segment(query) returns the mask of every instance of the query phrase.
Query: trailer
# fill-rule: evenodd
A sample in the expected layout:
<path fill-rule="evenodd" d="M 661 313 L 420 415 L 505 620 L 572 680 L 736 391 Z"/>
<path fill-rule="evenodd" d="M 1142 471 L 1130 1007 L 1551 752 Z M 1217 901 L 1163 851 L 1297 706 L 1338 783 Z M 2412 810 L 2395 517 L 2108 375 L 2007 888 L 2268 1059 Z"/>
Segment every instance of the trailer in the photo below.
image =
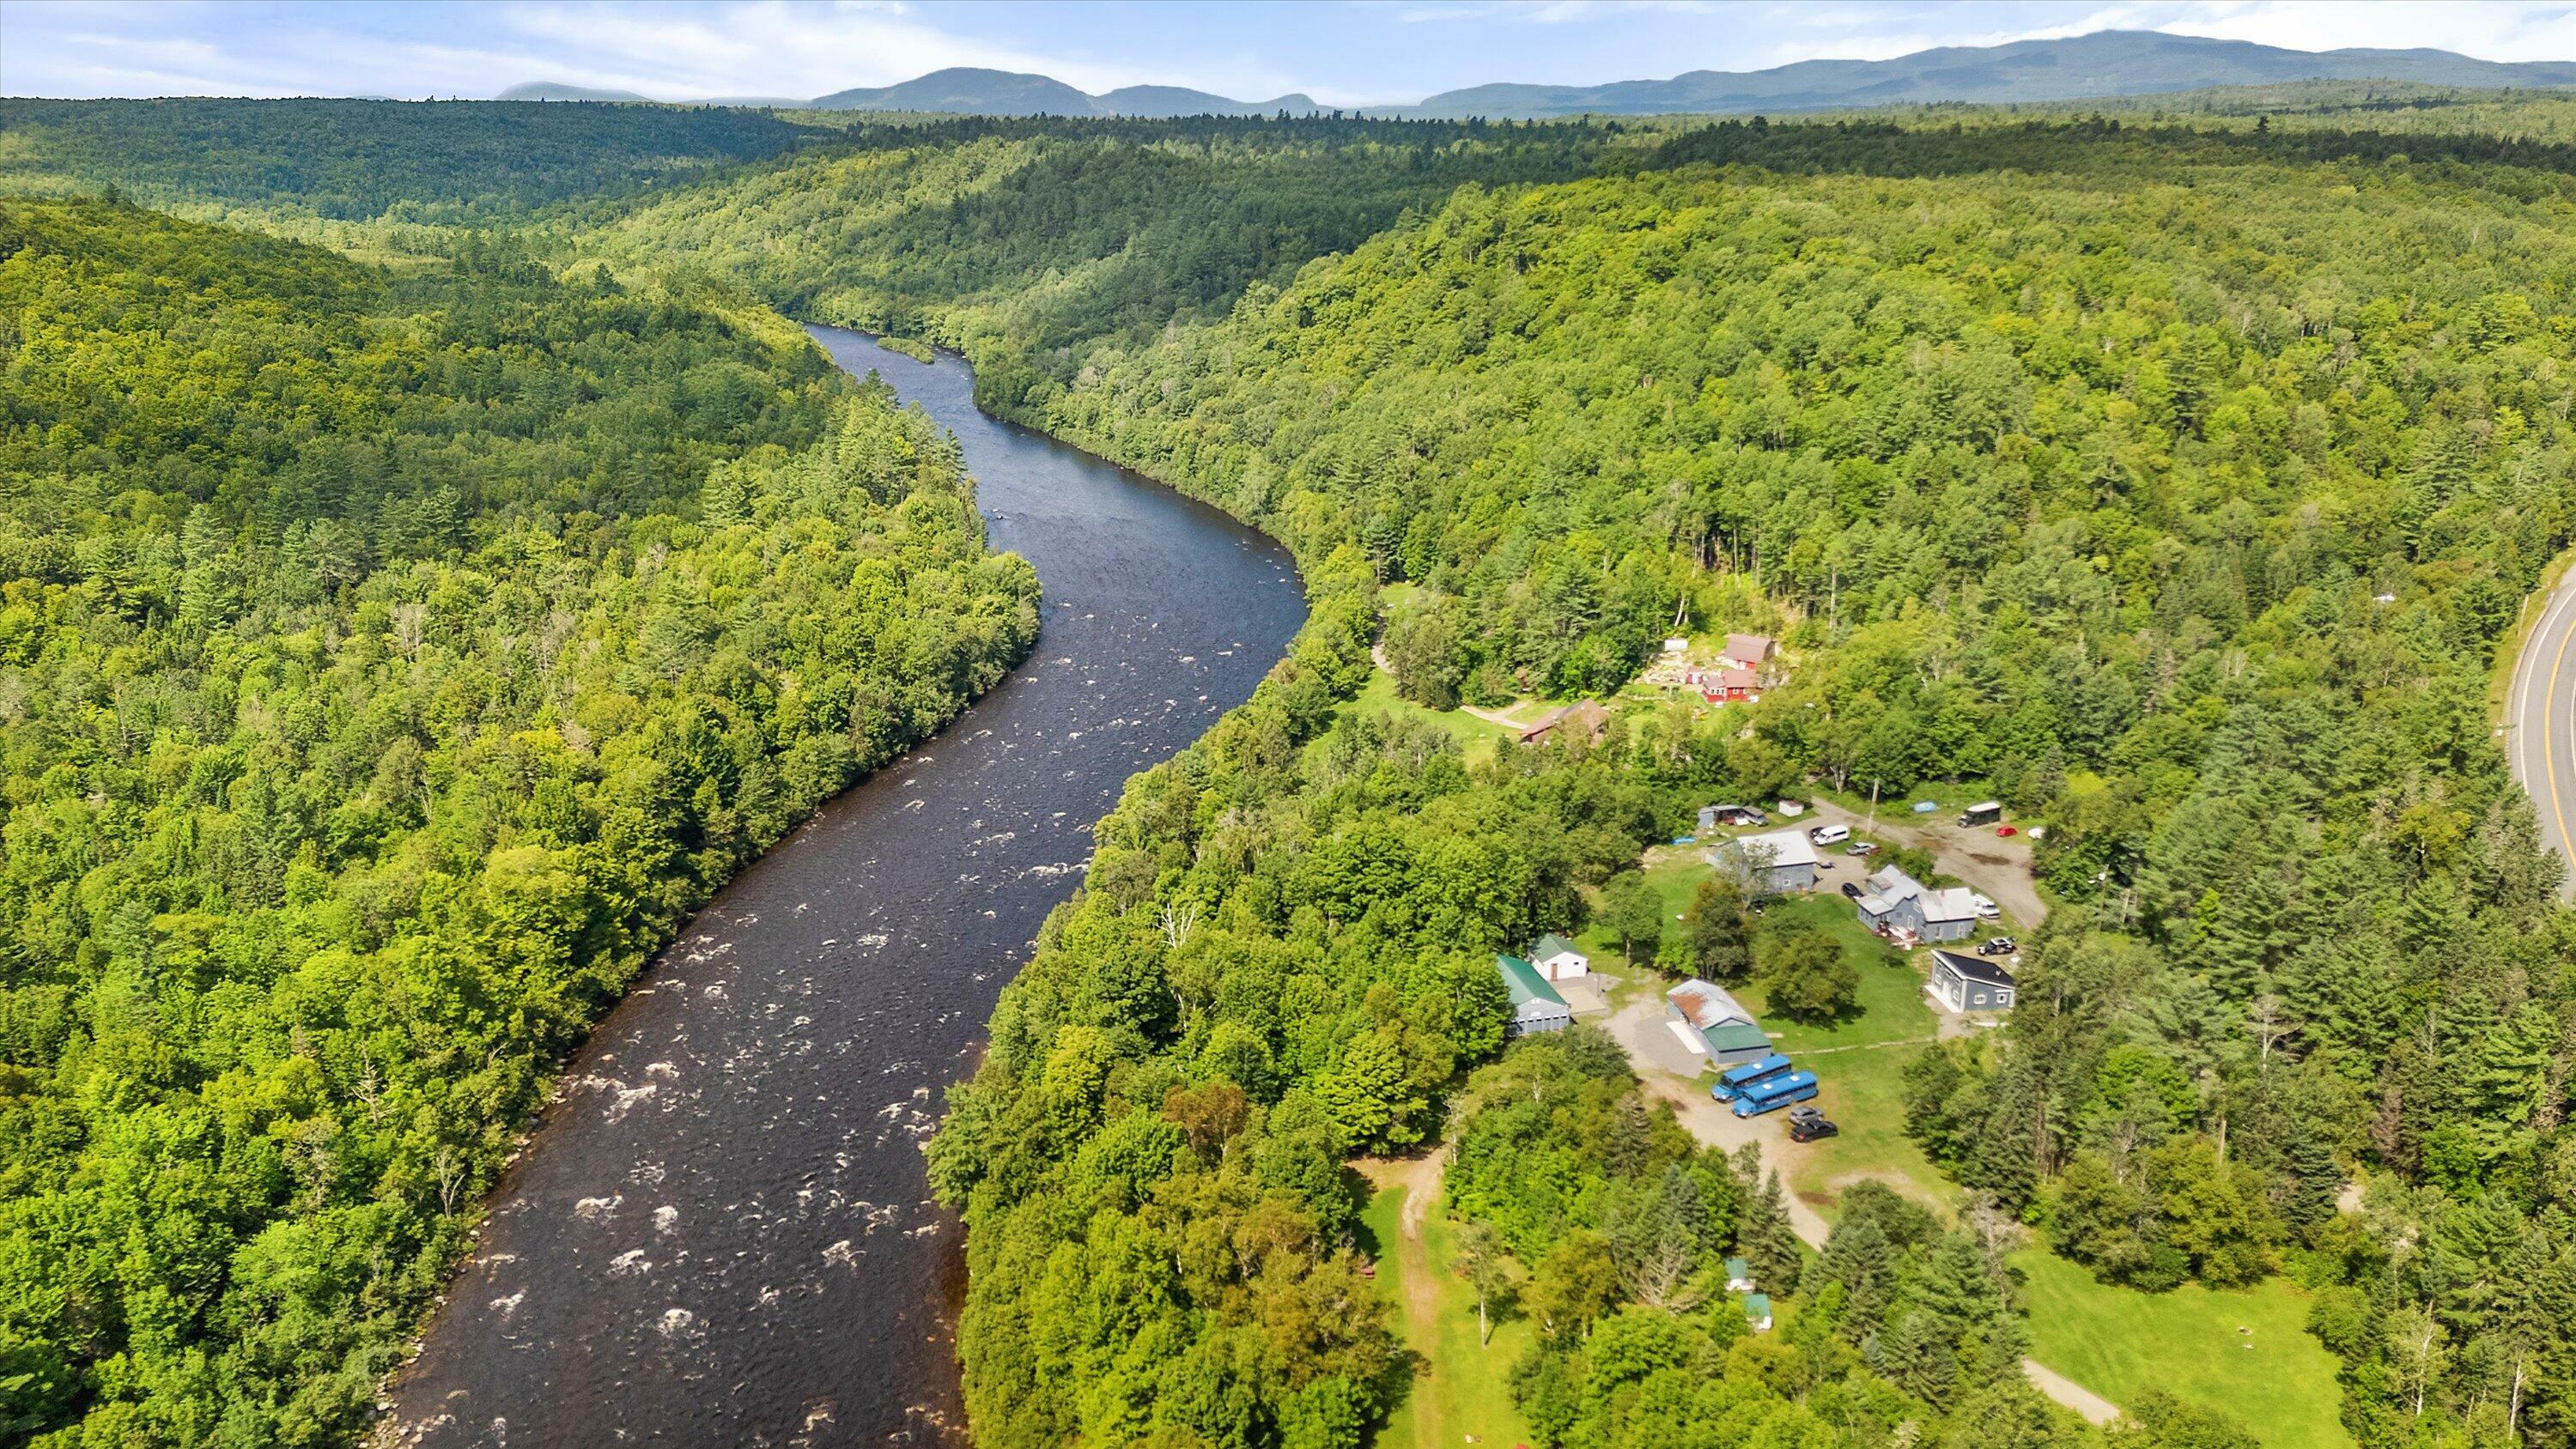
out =
<path fill-rule="evenodd" d="M 1755 1085 L 1739 1095 L 1730 1107 L 1735 1117 L 1748 1119 L 1813 1099 L 1819 1094 L 1819 1079 L 1810 1071 L 1797 1070 Z"/>
<path fill-rule="evenodd" d="M 1994 823 L 2001 818 L 2003 811 L 2002 803 L 1995 801 L 1987 801 L 1970 806 L 1959 815 L 1957 822 L 1960 828 L 1974 828 Z"/>
<path fill-rule="evenodd" d="M 1722 1103 L 1733 1101 L 1747 1089 L 1792 1070 L 1791 1060 L 1776 1052 L 1755 1061 L 1741 1064 L 1723 1072 L 1709 1091 L 1713 1099 Z"/>

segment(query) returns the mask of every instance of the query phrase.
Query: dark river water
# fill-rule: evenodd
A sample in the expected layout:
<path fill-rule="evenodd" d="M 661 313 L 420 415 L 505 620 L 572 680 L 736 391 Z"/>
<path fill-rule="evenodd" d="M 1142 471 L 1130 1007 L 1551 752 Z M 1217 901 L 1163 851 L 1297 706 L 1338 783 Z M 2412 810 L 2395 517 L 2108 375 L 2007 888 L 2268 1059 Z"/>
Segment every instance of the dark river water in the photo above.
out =
<path fill-rule="evenodd" d="M 844 330 L 810 329 L 845 369 L 876 372 L 958 435 L 996 546 L 1028 557 L 1045 587 L 1043 635 L 1028 662 L 941 735 L 829 805 L 721 892 L 660 957 L 567 1069 L 563 1093 L 495 1194 L 485 1230 L 394 1398 L 402 1441 L 457 1446 L 965 1443 L 952 1336 L 963 1276 L 959 1225 L 928 1199 L 921 1151 L 947 1086 L 974 1067 L 988 1013 L 1050 907 L 1069 896 L 1091 847 L 1089 831 L 1133 772 L 1169 757 L 1250 693 L 1304 619 L 1301 591 L 1286 552 L 1225 516 L 1091 456 L 978 413 L 962 361 L 921 364 Z"/>

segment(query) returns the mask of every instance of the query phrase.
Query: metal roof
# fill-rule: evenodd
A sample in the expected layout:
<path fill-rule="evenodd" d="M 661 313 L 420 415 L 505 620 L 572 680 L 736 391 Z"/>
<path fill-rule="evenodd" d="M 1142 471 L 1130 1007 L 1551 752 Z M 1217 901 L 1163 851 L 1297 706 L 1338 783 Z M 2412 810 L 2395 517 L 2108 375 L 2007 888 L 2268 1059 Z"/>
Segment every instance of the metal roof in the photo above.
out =
<path fill-rule="evenodd" d="M 1667 991 L 1668 1000 L 1678 1009 L 1689 1024 L 1705 1032 L 1731 1024 L 1751 1025 L 1755 1019 L 1727 991 L 1713 983 L 1697 978 L 1693 978 Z"/>
<path fill-rule="evenodd" d="M 1495 959 L 1507 988 L 1510 1002 L 1516 1008 L 1535 1001 L 1567 1006 L 1566 1000 L 1552 988 L 1531 963 L 1519 957 L 1498 953 Z"/>

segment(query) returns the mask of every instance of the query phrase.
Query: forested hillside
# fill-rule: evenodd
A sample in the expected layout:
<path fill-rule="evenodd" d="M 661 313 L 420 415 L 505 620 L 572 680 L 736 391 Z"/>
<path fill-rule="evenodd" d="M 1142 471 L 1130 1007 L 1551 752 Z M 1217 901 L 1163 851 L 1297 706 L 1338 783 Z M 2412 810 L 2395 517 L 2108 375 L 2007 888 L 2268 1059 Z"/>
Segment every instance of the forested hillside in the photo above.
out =
<path fill-rule="evenodd" d="M 102 202 L 8 203 L 0 211 L 0 1035 L 0 1437 L 67 1445 L 344 1443 L 458 1251 L 463 1224 L 561 1057 L 693 904 L 817 803 L 926 734 L 1011 666 L 1035 635 L 1035 580 L 1016 558 L 990 557 L 951 443 L 879 393 L 854 392 L 794 329 L 597 276 L 568 284 L 494 246 L 399 280 L 323 253 Z"/>
<path fill-rule="evenodd" d="M 1102 821 L 1084 892 L 1052 920 L 932 1150 L 933 1181 L 971 1227 L 962 1356 L 978 1442 L 1346 1445 L 1364 1441 L 1407 1381 L 1378 1300 L 1359 1287 L 1349 1155 L 1456 1140 L 1460 1210 L 1564 1310 L 1513 1379 L 1536 1436 L 1559 1445 L 2083 1443 L 2009 1371 L 2017 1291 L 1988 1225 L 2016 1222 L 2103 1282 L 2147 1292 L 2290 1275 L 2313 1293 L 2310 1329 L 2342 1362 L 2345 1426 L 2366 1449 L 2576 1440 L 2576 931 L 2486 715 L 2492 654 L 2576 522 L 2576 180 L 2554 115 L 2469 96 L 2458 125 L 2374 132 L 2372 105 L 2167 122 L 2002 115 L 1638 132 L 1372 123 L 971 123 L 876 131 L 655 194 L 565 197 L 529 242 L 853 322 L 961 345 L 989 404 L 1221 504 L 1294 545 L 1316 600 L 1307 635 L 1259 695 Z M 674 611 L 667 581 L 820 501 L 787 483 L 837 466 L 892 479 L 837 527 L 924 528 L 979 585 L 973 636 L 1008 654 L 1020 585 L 977 568 L 947 462 L 879 408 L 809 395 L 811 361 L 709 341 L 686 371 L 594 364 L 617 383 L 447 446 L 530 456 L 505 497 L 398 488 L 344 519 L 322 445 L 239 465 L 135 451 L 145 498 L 26 533 L 0 638 L 48 640 L 14 676 L 9 867 L 47 882 L 6 1017 L 40 1177 L 10 1194 L 8 1346 L 71 1409 L 146 1403 L 191 1361 L 157 1325 L 186 1304 L 275 1385 L 291 1350 L 347 1362 L 355 1305 L 373 1261 L 436 1262 L 440 1149 L 479 1171 L 495 1141 L 368 1115 L 409 1062 L 556 1037 L 617 969 L 439 985 L 444 942 L 538 939 L 576 918 L 623 962 L 640 905 L 558 917 L 476 871 L 488 845 L 565 847 L 548 772 L 564 760 L 616 850 L 621 750 L 739 851 L 708 761 L 798 760 L 793 712 L 743 707 L 730 642 L 769 575 Z M 1578 1041 L 1500 1049 L 1491 949 L 1576 920 L 1692 803 L 1767 796 L 1806 778 L 1861 794 L 1963 778 L 2047 830 L 2036 858 L 2056 908 L 2025 954 L 2011 1025 L 1921 1053 L 1905 1125 L 1971 1204 L 1963 1234 L 1857 1191 L 1785 1335 L 1744 1341 L 1705 1277 L 1728 1243 L 1783 1258 L 1765 1180 L 1686 1149 L 1612 1064 Z M 1673 626 L 1780 625 L 1802 667 L 1756 706 L 1619 719 L 1596 748 L 1507 748 L 1471 767 L 1445 732 L 1350 712 L 1391 582 L 1412 586 L 1383 640 L 1404 694 L 1423 704 L 1608 690 Z M 205 276 L 291 267 L 297 316 L 346 319 L 342 374 L 439 399 L 494 400 L 436 322 L 535 282 L 491 244 L 413 285 L 236 240 Z M 148 1274 L 129 1294 L 86 1161 L 203 1162 L 240 1122 L 262 1211 L 394 1181 L 387 1219 L 171 1212 L 335 1274 Z M 227 570 L 266 654 L 219 715 L 158 681 L 232 678 L 200 663 L 119 689 L 149 651 L 247 647 L 188 605 Z M 406 703 L 419 763 L 373 733 L 341 788 L 290 786 L 381 690 Z M 19 457 L 128 456 L 123 433 L 13 416 Z M 509 632 L 506 591 L 575 567 L 563 631 Z M 178 982 L 221 1028 L 110 1050 Z M 641 396 L 648 464 L 607 465 L 583 418 Z M 707 458 L 814 437 L 831 405 L 837 462 L 720 464 L 690 511 Z M 585 282 L 544 293 L 547 346 L 574 346 L 573 313 L 646 304 Z M 2141 1402 L 2144 1445 L 2244 1443 L 2201 1415 Z M 196 349 L 186 365 L 309 396 L 297 373 Z M 92 861 L 48 821 L 96 815 L 130 853 Z M 579 525 L 561 563 L 511 521 L 542 506 Z M 383 675 L 299 713 L 292 697 L 380 659 Z M 575 708 L 614 684 L 611 719 L 706 717 L 658 735 Z M 385 1001 L 361 1028 L 280 1004 Z M 367 569 L 331 562 L 336 523 L 368 530 Z M 319 986 L 265 953 L 314 938 Z M 390 660 L 448 647 L 452 687 Z M 153 392 L 182 415 L 215 381 Z M 475 1099 L 524 1101 L 525 1066 Z M 685 337 L 722 325 L 670 302 Z M 53 460 L 8 475 L 100 477 Z"/>
<path fill-rule="evenodd" d="M 76 102 L 0 97 L 0 186 L 23 191 L 117 186 L 150 204 L 276 210 L 342 221 L 396 220 L 491 225 L 576 195 L 613 194 L 726 163 L 769 157 L 834 132 L 795 125 L 764 112 L 717 108 L 485 102 L 456 103 L 313 99 L 277 102 L 197 98 Z"/>
<path fill-rule="evenodd" d="M 1489 126 L 1471 123 L 1200 120 L 1094 123 L 972 120 L 870 135 L 749 177 L 710 182 L 641 205 L 594 208 L 581 247 L 621 263 L 707 269 L 809 319 L 933 339 L 964 349 L 978 362 L 978 400 L 1012 410 L 1031 394 L 1070 383 L 1098 339 L 1124 334 L 1146 345 L 1169 324 L 1224 313 L 1253 281 L 1283 282 L 1313 257 L 1355 246 L 1413 208 L 1436 206 L 1459 184 L 1566 179 L 1588 173 L 1616 132 L 1581 126 Z"/>
<path fill-rule="evenodd" d="M 1622 676 L 1681 603 L 1719 609 L 1730 576 L 1751 576 L 1820 652 L 1738 740 L 1643 731 L 1630 767 L 1728 798 L 1775 780 L 1776 761 L 1861 788 L 1978 775 L 2049 826 L 2041 865 L 2063 908 L 2023 980 L 2028 1005 L 1999 1040 L 1936 1056 L 1917 1089 L 1916 1131 L 1965 1181 L 2113 1281 L 2230 1283 L 2286 1267 L 2327 1290 L 2318 1330 L 2347 1361 L 2350 1427 L 2378 1445 L 2451 1421 L 2558 1442 L 2576 1427 L 2572 1145 L 2564 1125 L 2576 1012 L 2557 877 L 2485 726 L 2488 656 L 2545 562 L 2569 541 L 2574 262 L 2567 177 L 2454 148 L 2444 162 L 2118 134 L 2091 124 L 1924 137 L 1939 167 L 1870 165 L 1889 138 L 1757 127 L 1671 143 L 1667 169 L 1561 186 L 1475 192 L 1245 300 L 1226 321 L 1091 355 L 1073 388 L 1027 399 L 1048 427 L 1263 520 L 1312 558 L 1344 549 L 1429 592 L 1406 686 L 1422 697 L 1601 688 Z M 1696 147 L 1753 146 L 1803 173 L 1698 167 Z M 2382 1182 L 2362 1211 L 2337 1214 L 2334 1191 L 2354 1171 Z"/>

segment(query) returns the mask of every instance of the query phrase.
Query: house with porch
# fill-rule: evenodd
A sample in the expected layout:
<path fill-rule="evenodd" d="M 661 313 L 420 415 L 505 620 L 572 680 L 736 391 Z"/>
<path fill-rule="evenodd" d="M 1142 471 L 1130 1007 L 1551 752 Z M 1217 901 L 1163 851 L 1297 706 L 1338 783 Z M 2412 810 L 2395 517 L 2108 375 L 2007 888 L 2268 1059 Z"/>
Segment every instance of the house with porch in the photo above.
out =
<path fill-rule="evenodd" d="M 1974 893 L 1963 887 L 1929 888 L 1892 863 L 1871 874 L 1855 904 L 1861 921 L 1873 931 L 1902 945 L 1962 940 L 1974 933 L 1979 917 Z"/>

